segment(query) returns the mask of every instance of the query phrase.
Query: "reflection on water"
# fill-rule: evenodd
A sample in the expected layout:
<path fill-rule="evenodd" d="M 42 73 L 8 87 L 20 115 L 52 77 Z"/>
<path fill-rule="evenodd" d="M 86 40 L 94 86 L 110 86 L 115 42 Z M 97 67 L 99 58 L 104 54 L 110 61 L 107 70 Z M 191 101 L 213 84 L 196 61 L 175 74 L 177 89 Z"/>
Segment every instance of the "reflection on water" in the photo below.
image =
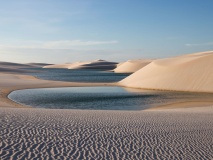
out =
<path fill-rule="evenodd" d="M 167 92 L 147 90 L 135 89 L 126 88 L 118 87 L 68 87 L 64 88 L 59 88 L 37 89 L 30 89 L 15 91 L 10 94 L 9 98 L 19 103 L 36 107 L 40 108 L 65 109 L 83 109 L 106 110 L 141 110 L 149 108 L 158 105 L 166 104 L 174 102 L 187 101 L 194 101 L 211 99 L 213 96 L 212 94 L 198 93 L 176 92 Z"/>
<path fill-rule="evenodd" d="M 48 69 L 41 68 L 37 69 L 32 69 L 37 71 L 38 72 L 28 73 L 31 75 L 37 77 L 41 79 L 50 80 L 62 81 L 77 82 L 116 82 L 121 80 L 125 78 L 129 75 L 131 74 L 127 73 L 117 73 L 104 71 L 96 70 L 78 70 L 60 69 Z"/>

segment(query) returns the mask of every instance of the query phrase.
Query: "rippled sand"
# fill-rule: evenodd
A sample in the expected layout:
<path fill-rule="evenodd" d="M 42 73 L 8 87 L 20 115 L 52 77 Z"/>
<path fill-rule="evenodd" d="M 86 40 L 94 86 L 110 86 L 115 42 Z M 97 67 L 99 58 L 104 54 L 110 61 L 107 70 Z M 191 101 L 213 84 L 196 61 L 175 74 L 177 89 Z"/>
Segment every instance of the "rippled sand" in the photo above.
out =
<path fill-rule="evenodd" d="M 147 111 L 103 111 L 69 110 L 28 109 L 0 108 L 0 159 L 50 159 L 140 159 L 213 159 L 213 107 L 205 107 L 203 108 L 196 108 Z"/>

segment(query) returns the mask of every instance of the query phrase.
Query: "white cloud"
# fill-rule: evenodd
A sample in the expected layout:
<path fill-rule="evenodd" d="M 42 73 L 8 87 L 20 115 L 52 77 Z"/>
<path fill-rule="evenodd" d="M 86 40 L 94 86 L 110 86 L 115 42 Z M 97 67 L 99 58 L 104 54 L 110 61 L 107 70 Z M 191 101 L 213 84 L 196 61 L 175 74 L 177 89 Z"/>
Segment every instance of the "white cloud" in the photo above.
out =
<path fill-rule="evenodd" d="M 209 46 L 213 45 L 213 42 L 207 42 L 205 43 L 190 44 L 186 44 L 184 45 L 188 47 L 197 46 Z"/>
<path fill-rule="evenodd" d="M 73 40 L 70 41 L 68 40 L 65 41 L 54 41 L 46 42 L 43 44 L 43 48 L 60 48 L 58 49 L 65 48 L 63 49 L 69 48 L 73 46 L 85 46 L 96 45 L 111 44 L 115 44 L 119 42 L 114 40 L 110 41 L 89 41 Z"/>
<path fill-rule="evenodd" d="M 101 45 L 112 44 L 116 44 L 119 42 L 115 40 L 107 41 L 91 41 L 73 40 L 62 40 L 60 41 L 51 41 L 41 42 L 37 41 L 27 42 L 21 42 L 10 44 L 0 44 L 0 49 L 17 49 L 15 48 L 22 49 L 72 49 L 73 47 L 80 46 L 88 46 Z"/>

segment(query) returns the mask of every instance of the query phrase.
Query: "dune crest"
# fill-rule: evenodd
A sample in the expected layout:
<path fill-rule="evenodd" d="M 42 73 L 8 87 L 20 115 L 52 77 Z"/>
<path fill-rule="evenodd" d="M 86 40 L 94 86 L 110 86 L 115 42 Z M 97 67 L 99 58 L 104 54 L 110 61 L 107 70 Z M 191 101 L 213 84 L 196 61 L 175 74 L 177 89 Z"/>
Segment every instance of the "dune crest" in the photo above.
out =
<path fill-rule="evenodd" d="M 59 68 L 76 69 L 89 69 L 106 70 L 110 70 L 114 69 L 117 65 L 117 62 L 109 62 L 104 60 L 98 59 L 98 60 L 87 62 L 77 62 L 64 64 L 60 64 L 44 66 L 43 68 Z"/>
<path fill-rule="evenodd" d="M 152 62 L 148 65 L 121 81 L 118 84 L 129 87 L 138 88 L 150 89 L 169 90 L 183 91 L 202 92 L 213 92 L 213 62 L 212 64 L 213 56 L 213 50 L 208 52 L 203 52 L 185 55 L 180 56 L 176 57 L 156 60 Z"/>
<path fill-rule="evenodd" d="M 119 65 L 117 65 L 117 66 L 113 71 L 117 73 L 133 73 L 142 68 L 150 63 L 151 63 L 152 60 L 146 59 L 140 59 L 138 60 L 129 60 L 125 62 L 119 63 Z"/>

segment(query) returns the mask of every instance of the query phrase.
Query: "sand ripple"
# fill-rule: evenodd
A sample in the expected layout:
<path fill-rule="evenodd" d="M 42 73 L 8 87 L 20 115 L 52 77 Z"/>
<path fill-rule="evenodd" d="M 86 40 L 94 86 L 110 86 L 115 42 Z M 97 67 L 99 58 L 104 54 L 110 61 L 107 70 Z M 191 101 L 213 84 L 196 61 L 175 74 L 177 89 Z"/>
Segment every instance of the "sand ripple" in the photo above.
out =
<path fill-rule="evenodd" d="M 45 159 L 113 159 L 162 159 L 209 159 L 213 158 L 213 118 L 213 107 L 205 109 L 187 109 L 183 112 L 181 109 L 162 111 L 142 111 L 144 112 L 133 111 L 129 112 L 125 111 L 91 111 L 69 110 L 21 109 L 10 109 L 0 108 L 0 159 Z"/>

